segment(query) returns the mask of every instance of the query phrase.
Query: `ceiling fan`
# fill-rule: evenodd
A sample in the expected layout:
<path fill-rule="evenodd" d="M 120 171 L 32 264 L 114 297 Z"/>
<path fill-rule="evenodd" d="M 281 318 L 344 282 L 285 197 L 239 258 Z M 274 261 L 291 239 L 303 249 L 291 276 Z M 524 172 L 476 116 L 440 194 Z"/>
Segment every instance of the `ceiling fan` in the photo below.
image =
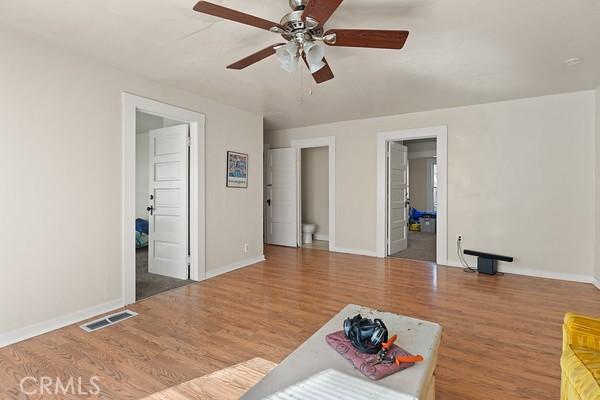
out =
<path fill-rule="evenodd" d="M 289 0 L 289 4 L 293 11 L 285 15 L 278 24 L 273 22 L 205 1 L 200 1 L 194 6 L 195 11 L 230 20 L 263 29 L 281 35 L 287 42 L 274 44 L 228 66 L 227 68 L 240 70 L 256 63 L 272 55 L 276 54 L 282 68 L 290 73 L 296 71 L 299 58 L 303 59 L 317 83 L 323 83 L 335 77 L 324 56 L 325 50 L 318 42 L 331 46 L 395 49 L 402 49 L 409 35 L 409 31 L 389 30 L 338 29 L 325 30 L 324 25 L 344 0 Z"/>

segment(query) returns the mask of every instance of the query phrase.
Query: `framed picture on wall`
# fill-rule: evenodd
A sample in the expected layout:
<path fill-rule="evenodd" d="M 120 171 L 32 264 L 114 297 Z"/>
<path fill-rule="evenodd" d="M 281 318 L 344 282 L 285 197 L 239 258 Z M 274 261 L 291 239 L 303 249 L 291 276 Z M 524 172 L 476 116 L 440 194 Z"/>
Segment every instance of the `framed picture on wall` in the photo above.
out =
<path fill-rule="evenodd" d="M 248 155 L 231 151 L 227 151 L 227 181 L 226 186 L 233 188 L 248 188 Z"/>

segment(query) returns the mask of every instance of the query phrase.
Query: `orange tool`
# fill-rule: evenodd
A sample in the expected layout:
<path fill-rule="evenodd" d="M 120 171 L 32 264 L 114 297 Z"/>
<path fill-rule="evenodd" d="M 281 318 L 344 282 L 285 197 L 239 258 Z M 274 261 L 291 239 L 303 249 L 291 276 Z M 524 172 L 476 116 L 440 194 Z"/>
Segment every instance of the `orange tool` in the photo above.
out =
<path fill-rule="evenodd" d="M 390 350 L 394 343 L 397 338 L 397 335 L 393 335 L 388 341 L 382 344 L 382 347 L 386 352 Z"/>
<path fill-rule="evenodd" d="M 421 355 L 418 355 L 414 356 L 397 356 L 395 359 L 395 363 L 399 365 L 402 363 L 413 363 L 423 361 L 424 359 Z"/>

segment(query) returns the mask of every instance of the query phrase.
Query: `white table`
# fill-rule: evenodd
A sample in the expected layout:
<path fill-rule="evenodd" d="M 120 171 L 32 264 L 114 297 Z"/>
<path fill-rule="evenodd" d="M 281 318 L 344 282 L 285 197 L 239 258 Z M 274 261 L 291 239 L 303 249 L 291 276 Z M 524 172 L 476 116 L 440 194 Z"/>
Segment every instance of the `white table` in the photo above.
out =
<path fill-rule="evenodd" d="M 442 331 L 441 325 L 434 323 L 354 305 L 348 305 L 291 354 L 264 378 L 244 395 L 240 400 L 261 400 L 270 395 L 306 379 L 326 369 L 332 369 L 370 381 L 359 372 L 324 341 L 327 334 L 343 329 L 343 320 L 358 314 L 370 319 L 379 318 L 383 320 L 391 335 L 398 335 L 396 342 L 398 346 L 413 354 L 419 354 L 424 357 L 424 361 L 416 364 L 412 367 L 377 381 L 377 384 L 402 393 L 409 399 L 428 400 L 435 400 L 435 379 L 434 374 Z"/>

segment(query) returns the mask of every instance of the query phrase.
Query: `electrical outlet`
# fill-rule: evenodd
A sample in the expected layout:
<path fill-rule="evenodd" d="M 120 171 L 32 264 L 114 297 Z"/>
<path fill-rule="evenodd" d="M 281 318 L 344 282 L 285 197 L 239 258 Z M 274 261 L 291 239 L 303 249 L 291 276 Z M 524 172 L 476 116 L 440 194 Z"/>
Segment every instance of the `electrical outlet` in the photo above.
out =
<path fill-rule="evenodd" d="M 457 241 L 462 241 L 463 238 L 462 235 L 458 235 L 457 239 L 459 240 Z"/>
<path fill-rule="evenodd" d="M 244 244 L 244 251 L 246 255 L 248 252 L 249 246 L 248 244 Z"/>

